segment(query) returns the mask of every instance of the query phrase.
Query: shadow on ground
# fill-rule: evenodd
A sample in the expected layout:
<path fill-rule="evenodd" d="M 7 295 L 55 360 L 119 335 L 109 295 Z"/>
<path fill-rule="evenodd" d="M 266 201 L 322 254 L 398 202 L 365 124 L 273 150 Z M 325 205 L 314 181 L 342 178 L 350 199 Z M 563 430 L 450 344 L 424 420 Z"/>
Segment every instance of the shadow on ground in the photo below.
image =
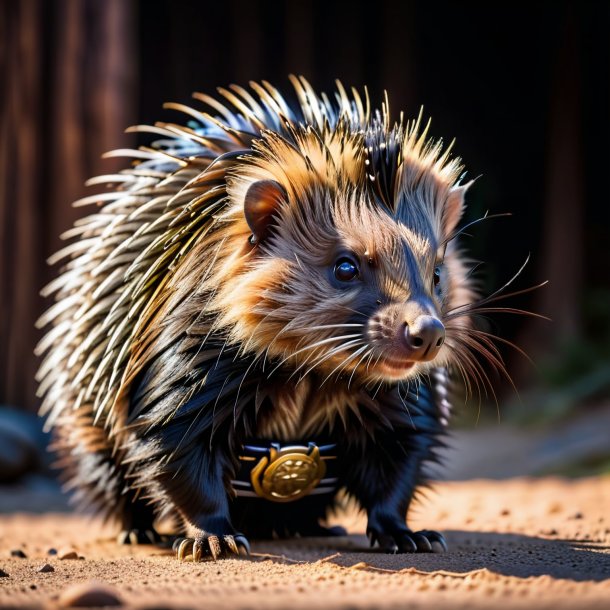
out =
<path fill-rule="evenodd" d="M 330 541 L 317 539 L 280 541 L 256 541 L 253 546 L 254 557 L 284 562 L 322 560 L 342 566 L 393 572 L 407 571 L 413 569 L 428 573 L 443 571 L 466 574 L 473 571 L 486 569 L 497 574 L 522 578 L 547 575 L 555 579 L 566 579 L 576 581 L 599 581 L 610 580 L 610 547 L 598 542 L 590 541 L 544 538 L 508 533 L 457 531 L 446 531 L 446 536 L 451 550 L 445 554 L 416 554 L 390 555 L 370 549 L 365 536 L 351 536 Z"/>

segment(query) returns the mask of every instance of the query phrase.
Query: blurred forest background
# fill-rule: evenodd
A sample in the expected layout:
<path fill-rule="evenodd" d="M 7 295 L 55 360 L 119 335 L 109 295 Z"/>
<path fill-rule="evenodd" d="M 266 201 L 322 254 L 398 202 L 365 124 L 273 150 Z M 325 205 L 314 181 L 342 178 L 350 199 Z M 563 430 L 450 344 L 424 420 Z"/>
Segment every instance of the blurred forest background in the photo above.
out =
<path fill-rule="evenodd" d="M 535 368 L 512 350 L 501 347 L 521 395 L 520 402 L 504 379 L 497 379 L 502 419 L 546 426 L 576 418 L 607 422 L 610 384 L 610 208 L 608 201 L 610 114 L 610 2 L 450 2 L 424 0 L 388 1 L 255 0 L 224 2 L 173 0 L 0 0 L 0 403 L 33 412 L 38 408 L 34 378 L 37 362 L 32 351 L 40 335 L 33 324 L 46 306 L 38 292 L 54 274 L 44 260 L 61 246 L 58 237 L 82 212 L 69 203 L 92 191 L 83 187 L 87 177 L 119 170 L 124 160 L 100 159 L 103 152 L 140 143 L 123 129 L 129 125 L 181 118 L 160 107 L 164 101 L 189 102 L 193 91 L 213 92 L 217 86 L 264 79 L 289 92 L 288 73 L 304 74 L 317 90 L 333 91 L 335 78 L 359 88 L 367 85 L 374 105 L 379 105 L 385 88 L 396 117 L 401 109 L 412 118 L 423 104 L 425 115 L 432 117 L 431 135 L 457 141 L 454 149 L 463 159 L 471 177 L 481 176 L 469 193 L 468 221 L 489 213 L 513 212 L 513 217 L 479 223 L 463 242 L 475 260 L 486 261 L 479 270 L 487 293 L 504 284 L 531 253 L 530 262 L 513 287 L 524 288 L 549 279 L 548 286 L 505 303 L 552 317 L 553 323 L 512 316 L 497 316 L 492 322 L 497 333 L 523 347 L 537 363 Z M 466 426 L 477 420 L 477 406 L 465 410 Z M 587 456 L 593 469 L 607 459 Z M 581 443 L 590 438 L 586 427 L 579 434 Z M 495 418 L 494 404 L 482 413 Z"/>

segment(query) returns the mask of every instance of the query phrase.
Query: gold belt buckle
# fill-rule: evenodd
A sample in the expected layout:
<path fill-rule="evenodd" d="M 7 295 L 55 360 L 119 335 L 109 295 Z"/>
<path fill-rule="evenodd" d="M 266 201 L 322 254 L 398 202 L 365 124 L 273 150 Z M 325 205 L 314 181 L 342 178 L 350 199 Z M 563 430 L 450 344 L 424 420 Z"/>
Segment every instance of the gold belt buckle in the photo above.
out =
<path fill-rule="evenodd" d="M 289 446 L 279 450 L 273 447 L 270 448 L 269 455 L 262 458 L 251 471 L 251 483 L 257 495 L 271 501 L 280 502 L 291 502 L 309 494 L 319 483 L 326 471 L 326 466 L 320 456 L 319 448 L 313 444 L 309 447 L 299 446 Z"/>

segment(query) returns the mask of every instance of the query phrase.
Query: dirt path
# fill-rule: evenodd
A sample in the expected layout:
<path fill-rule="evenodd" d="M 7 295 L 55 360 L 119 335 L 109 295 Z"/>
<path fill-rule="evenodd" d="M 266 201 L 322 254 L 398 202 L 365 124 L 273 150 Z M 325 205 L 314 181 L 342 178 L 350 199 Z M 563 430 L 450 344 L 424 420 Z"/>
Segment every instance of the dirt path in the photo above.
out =
<path fill-rule="evenodd" d="M 100 525 L 69 514 L 0 516 L 0 568 L 9 575 L 0 579 L 0 607 L 57 607 L 63 593 L 77 583 L 93 580 L 107 584 L 125 604 L 142 608 L 271 609 L 352 608 L 554 608 L 610 608 L 610 477 L 565 481 L 556 479 L 485 481 L 439 484 L 429 498 L 418 506 L 412 523 L 413 527 L 435 527 L 446 532 L 451 552 L 440 555 L 387 555 L 369 552 L 363 535 L 364 519 L 351 511 L 336 518 L 355 534 L 343 539 L 254 543 L 252 560 L 228 560 L 216 563 L 179 563 L 164 550 L 156 548 L 115 546 Z M 58 548 L 72 544 L 85 559 L 63 560 L 46 554 L 50 547 Z M 28 558 L 9 557 L 12 549 L 22 549 Z M 42 574 L 37 570 L 47 562 L 55 571 Z"/>

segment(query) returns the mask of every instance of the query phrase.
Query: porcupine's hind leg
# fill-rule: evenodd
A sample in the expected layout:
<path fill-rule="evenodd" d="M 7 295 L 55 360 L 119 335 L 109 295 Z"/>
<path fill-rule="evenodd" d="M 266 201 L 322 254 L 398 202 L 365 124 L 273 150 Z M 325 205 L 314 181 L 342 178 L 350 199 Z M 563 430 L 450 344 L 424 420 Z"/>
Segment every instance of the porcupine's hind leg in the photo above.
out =
<path fill-rule="evenodd" d="M 132 497 L 131 501 L 126 500 L 125 506 L 122 517 L 122 525 L 121 530 L 117 537 L 118 544 L 156 544 L 162 542 L 163 538 L 158 533 L 154 527 L 155 515 L 151 506 L 142 500 L 138 499 L 133 499 L 133 492 L 129 491 L 127 495 Z"/>
<path fill-rule="evenodd" d="M 155 543 L 161 540 L 153 525 L 155 516 L 152 507 L 144 501 L 136 497 L 136 492 L 127 485 L 124 468 L 113 455 L 113 451 L 104 428 L 93 424 L 92 414 L 82 406 L 79 410 L 62 414 L 61 418 L 54 426 L 55 441 L 53 448 L 59 456 L 58 465 L 62 468 L 66 489 L 71 492 L 71 500 L 83 511 L 96 513 L 105 520 L 117 523 L 121 529 L 117 539 L 120 544 L 132 544 Z"/>

